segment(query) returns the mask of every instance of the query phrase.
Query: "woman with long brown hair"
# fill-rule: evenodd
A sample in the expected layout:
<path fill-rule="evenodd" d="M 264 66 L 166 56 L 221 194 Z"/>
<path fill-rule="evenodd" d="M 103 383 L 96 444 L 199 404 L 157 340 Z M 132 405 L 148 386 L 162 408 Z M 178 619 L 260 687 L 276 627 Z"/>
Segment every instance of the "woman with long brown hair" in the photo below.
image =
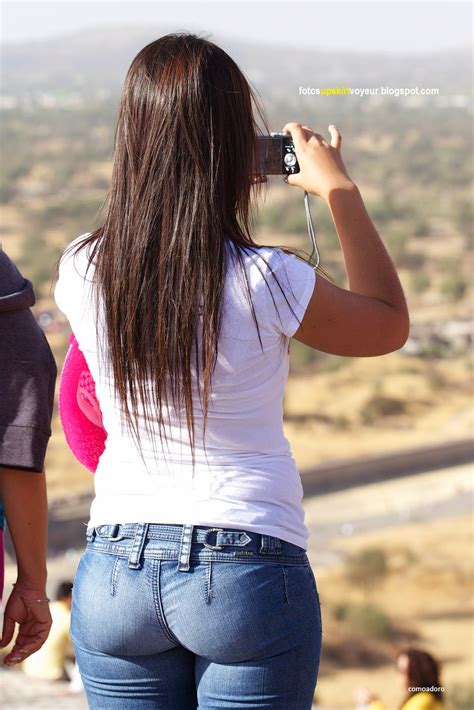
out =
<path fill-rule="evenodd" d="M 440 662 L 425 650 L 411 647 L 407 647 L 398 652 L 396 662 L 399 678 L 405 694 L 399 706 L 399 710 L 441 710 L 444 706 L 444 689 L 440 680 Z M 385 704 L 365 686 L 356 690 L 357 709 L 363 710 L 385 710 Z"/>
<path fill-rule="evenodd" d="M 254 179 L 259 128 L 256 113 L 266 125 L 254 93 L 235 62 L 211 41 L 181 32 L 152 41 L 137 54 L 128 70 L 118 112 L 112 182 L 103 226 L 74 240 L 62 258 L 54 297 L 67 316 L 93 377 L 107 439 L 95 473 L 95 493 L 87 530 L 87 546 L 78 566 L 73 591 L 71 637 L 91 708 L 260 708 L 310 710 L 321 655 L 321 612 L 316 580 L 309 563 L 300 477 L 282 426 L 282 401 L 288 370 L 290 337 L 329 353 L 366 356 L 386 353 L 401 347 L 407 337 L 408 317 L 403 292 L 393 265 L 342 162 L 340 133 L 331 125 L 331 144 L 307 126 L 289 122 L 283 130 L 292 134 L 301 171 L 287 182 L 325 199 L 332 213 L 342 245 L 350 289 L 337 288 L 289 249 L 258 245 L 252 239 L 253 209 L 261 184 Z"/>

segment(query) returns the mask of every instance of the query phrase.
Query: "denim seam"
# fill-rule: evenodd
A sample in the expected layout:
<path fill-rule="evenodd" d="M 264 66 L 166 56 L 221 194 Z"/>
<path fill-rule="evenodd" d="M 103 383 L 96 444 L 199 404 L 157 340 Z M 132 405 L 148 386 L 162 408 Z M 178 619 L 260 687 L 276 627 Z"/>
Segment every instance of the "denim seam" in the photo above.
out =
<path fill-rule="evenodd" d="M 115 596 L 117 589 L 118 572 L 118 568 L 120 561 L 121 557 L 117 556 L 114 563 L 112 570 L 111 579 L 111 596 Z"/>
<path fill-rule="evenodd" d="M 284 586 L 285 595 L 286 601 L 289 605 L 291 603 L 290 602 L 288 590 L 288 581 L 287 570 L 281 563 L 280 566 L 283 574 Z"/>
<path fill-rule="evenodd" d="M 151 583 L 152 587 L 152 594 L 154 603 L 155 611 L 159 625 L 165 636 L 173 643 L 181 645 L 180 641 L 174 635 L 167 623 L 165 617 L 161 599 L 161 560 L 153 560 L 153 564 L 151 565 L 152 575 Z M 155 564 L 156 561 L 159 564 Z"/>
<path fill-rule="evenodd" d="M 95 541 L 92 543 L 88 543 L 85 548 L 93 552 L 105 553 L 127 557 L 129 556 L 131 551 L 130 547 L 127 547 L 102 543 L 98 543 Z"/>
<path fill-rule="evenodd" d="M 212 586 L 212 561 L 210 560 L 208 565 L 207 568 L 207 573 L 206 578 L 207 582 L 206 587 L 206 603 L 209 604 L 211 603 L 212 591 L 211 584 Z"/>
<path fill-rule="evenodd" d="M 321 604 L 319 592 L 317 585 L 316 579 L 313 571 L 311 567 L 309 567 L 310 575 L 313 588 L 315 595 L 317 599 L 320 611 L 320 615 L 321 613 Z"/>

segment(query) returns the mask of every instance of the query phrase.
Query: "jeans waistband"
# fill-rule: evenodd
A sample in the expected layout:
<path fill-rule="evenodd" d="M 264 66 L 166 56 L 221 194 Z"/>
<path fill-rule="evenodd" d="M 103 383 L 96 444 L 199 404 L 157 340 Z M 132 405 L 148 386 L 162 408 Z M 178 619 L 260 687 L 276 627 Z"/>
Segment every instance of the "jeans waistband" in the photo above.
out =
<path fill-rule="evenodd" d="M 243 561 L 242 557 L 270 556 L 277 559 L 288 559 L 305 563 L 307 557 L 304 549 L 277 537 L 242 529 L 189 524 L 128 523 L 124 524 L 103 524 L 96 527 L 88 527 L 86 535 L 88 543 L 107 551 L 123 554 L 125 549 L 129 558 L 129 567 L 136 569 L 140 568 L 146 543 L 156 548 L 156 541 L 175 543 L 174 548 L 177 552 L 179 571 L 188 571 L 190 567 L 190 560 L 193 545 L 203 545 L 201 549 L 205 554 L 208 550 L 213 553 L 213 560 L 226 559 L 218 553 L 228 547 L 238 548 L 231 553 L 235 559 Z M 239 548 L 247 549 L 239 552 Z"/>

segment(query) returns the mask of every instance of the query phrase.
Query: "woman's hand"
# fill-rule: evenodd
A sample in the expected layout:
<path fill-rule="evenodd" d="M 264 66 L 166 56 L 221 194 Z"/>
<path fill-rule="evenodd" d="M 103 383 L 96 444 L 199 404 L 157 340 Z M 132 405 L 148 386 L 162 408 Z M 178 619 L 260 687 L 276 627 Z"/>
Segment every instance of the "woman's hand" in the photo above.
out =
<path fill-rule="evenodd" d="M 40 648 L 48 637 L 52 622 L 51 615 L 45 589 L 32 589 L 20 587 L 14 587 L 10 595 L 4 611 L 3 629 L 0 647 L 5 647 L 11 642 L 15 629 L 15 624 L 19 624 L 19 630 L 12 650 L 4 659 L 4 665 L 13 665 L 23 660 Z M 38 599 L 45 600 L 38 603 Z"/>
<path fill-rule="evenodd" d="M 298 123 L 287 123 L 282 132 L 291 133 L 300 169 L 299 173 L 289 174 L 285 180 L 288 184 L 300 187 L 311 194 L 320 196 L 327 201 L 332 190 L 343 188 L 353 188 L 354 184 L 347 173 L 341 154 L 341 135 L 334 125 L 329 125 L 329 131 L 331 135 L 331 141 L 330 146 L 321 135 L 316 133 L 308 126 L 303 126 Z"/>

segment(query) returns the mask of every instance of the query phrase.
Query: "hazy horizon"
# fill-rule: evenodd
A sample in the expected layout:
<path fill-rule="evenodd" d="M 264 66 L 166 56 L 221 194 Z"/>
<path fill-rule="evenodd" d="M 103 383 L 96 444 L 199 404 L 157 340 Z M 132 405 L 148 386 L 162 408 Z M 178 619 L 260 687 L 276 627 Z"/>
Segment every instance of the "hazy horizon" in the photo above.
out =
<path fill-rule="evenodd" d="M 250 4 L 247 0 L 236 2 L 139 2 L 135 3 L 106 0 L 99 2 L 64 0 L 60 2 L 26 1 L 4 2 L 1 7 L 2 27 L 0 38 L 4 47 L 29 41 L 55 39 L 89 29 L 135 28 L 152 27 L 156 23 L 156 32 L 186 30 L 206 33 L 217 40 L 221 37 L 265 45 L 275 45 L 327 51 L 345 51 L 363 53 L 384 52 L 388 54 L 421 54 L 439 51 L 443 53 L 472 47 L 471 35 L 472 8 L 470 2 L 314 2 L 264 1 Z"/>

